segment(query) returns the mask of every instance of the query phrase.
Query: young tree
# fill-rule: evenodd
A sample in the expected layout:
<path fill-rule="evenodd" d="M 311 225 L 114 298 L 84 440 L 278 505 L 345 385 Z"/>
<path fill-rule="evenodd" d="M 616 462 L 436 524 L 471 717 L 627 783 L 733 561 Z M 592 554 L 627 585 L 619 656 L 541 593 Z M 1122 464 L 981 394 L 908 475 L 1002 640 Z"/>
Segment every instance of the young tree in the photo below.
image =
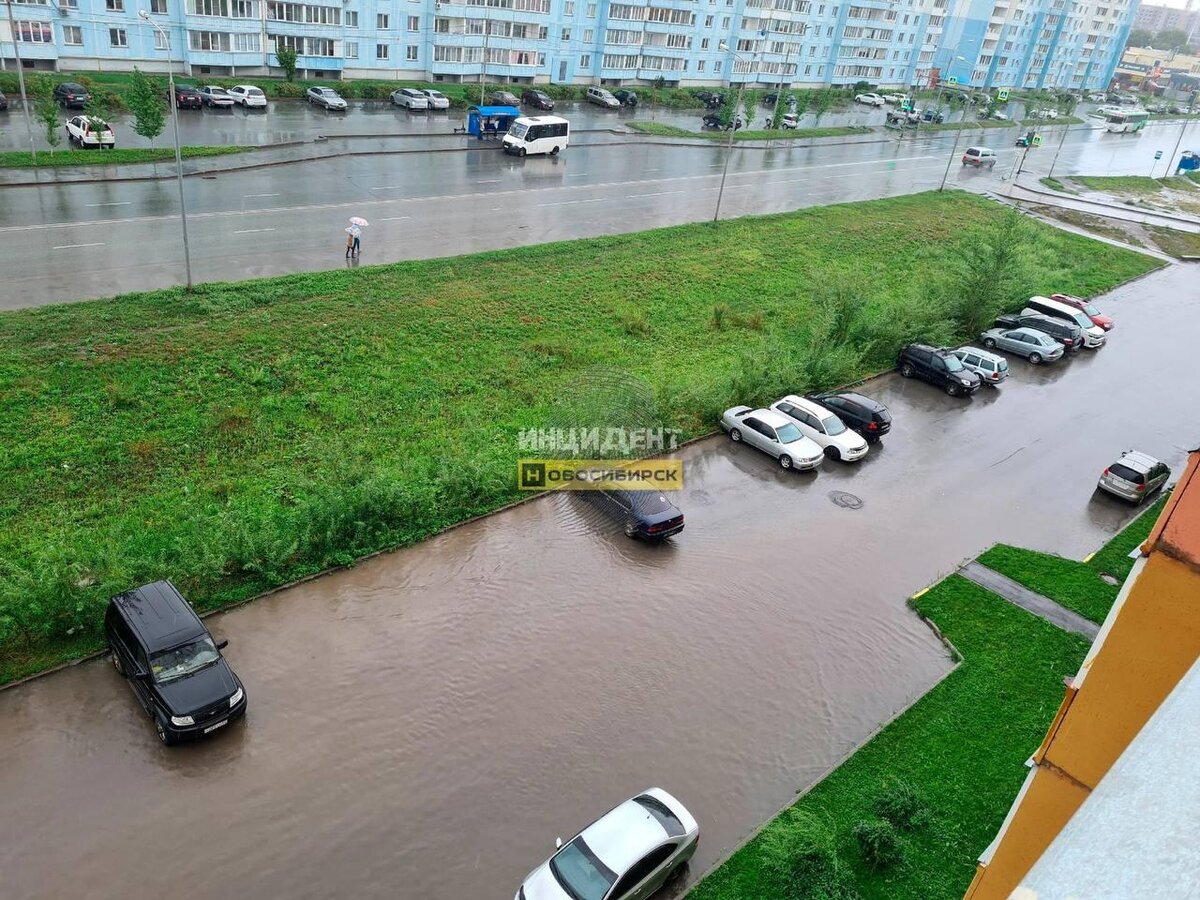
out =
<path fill-rule="evenodd" d="M 288 83 L 294 81 L 297 63 L 297 52 L 294 48 L 286 47 L 278 47 L 275 54 L 278 63 L 285 73 L 285 79 Z"/>
<path fill-rule="evenodd" d="M 832 89 L 828 87 L 811 93 L 809 109 L 814 115 L 814 125 L 819 125 L 820 120 L 833 104 L 834 97 Z"/>
<path fill-rule="evenodd" d="M 1129 34 L 1126 46 L 1131 47 L 1143 48 L 1153 44 L 1153 35 L 1150 31 L 1143 29 L 1134 29 Z"/>
<path fill-rule="evenodd" d="M 1168 29 L 1158 32 L 1153 39 L 1153 45 L 1156 49 L 1167 50 L 1174 50 L 1187 53 L 1188 48 L 1188 33 L 1181 29 Z"/>
<path fill-rule="evenodd" d="M 745 128 L 749 128 L 756 116 L 760 102 L 762 92 L 756 89 L 744 91 L 743 98 L 744 122 Z"/>
<path fill-rule="evenodd" d="M 165 123 L 165 106 L 160 84 L 135 67 L 131 77 L 130 88 L 127 95 L 129 108 L 134 117 L 134 132 L 151 142 L 162 133 Z"/>
<path fill-rule="evenodd" d="M 55 148 L 61 144 L 61 135 L 59 130 L 61 126 L 60 113 L 57 102 L 50 96 L 41 96 L 36 101 L 35 110 L 37 118 L 41 121 L 45 129 L 45 138 L 51 149 L 51 155 L 53 155 Z"/>

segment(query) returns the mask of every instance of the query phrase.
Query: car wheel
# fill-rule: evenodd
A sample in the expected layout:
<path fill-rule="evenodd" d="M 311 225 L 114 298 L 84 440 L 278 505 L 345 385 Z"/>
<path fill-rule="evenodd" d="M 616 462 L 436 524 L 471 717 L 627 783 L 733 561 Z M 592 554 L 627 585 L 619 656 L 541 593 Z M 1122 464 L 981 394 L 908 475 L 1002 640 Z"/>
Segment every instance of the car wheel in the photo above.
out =
<path fill-rule="evenodd" d="M 793 468 L 793 462 L 791 458 L 788 454 L 781 454 L 778 460 L 781 467 L 785 470 L 789 470 Z"/>
<path fill-rule="evenodd" d="M 1031 364 L 1036 365 L 1040 364 L 1043 360 L 1042 356 L 1038 353 L 1031 353 L 1028 359 Z"/>
<path fill-rule="evenodd" d="M 824 454 L 826 458 L 841 461 L 842 457 L 840 450 L 833 446 L 828 446 L 824 448 Z"/>
<path fill-rule="evenodd" d="M 119 657 L 114 650 L 111 654 L 113 665 L 118 674 L 125 676 L 125 671 L 123 665 Z"/>
<path fill-rule="evenodd" d="M 736 443 L 742 441 L 742 436 L 740 430 L 736 428 L 732 428 L 729 433 L 730 439 Z"/>
<path fill-rule="evenodd" d="M 959 393 L 959 386 L 952 382 L 946 384 L 945 389 L 946 393 L 950 396 L 957 396 Z"/>
<path fill-rule="evenodd" d="M 983 340 L 984 347 L 988 349 L 994 349 L 996 345 L 996 341 L 991 338 L 987 338 Z"/>
<path fill-rule="evenodd" d="M 913 367 L 907 362 L 900 367 L 900 373 L 902 377 L 909 378 L 913 376 L 914 372 Z"/>
<path fill-rule="evenodd" d="M 520 147 L 518 153 L 519 157 L 524 158 L 526 155 L 526 148 L 522 147 Z"/>
<path fill-rule="evenodd" d="M 161 720 L 156 717 L 155 720 L 155 726 L 156 732 L 161 742 L 165 745 L 170 745 L 174 743 L 174 740 L 166 730 Z"/>
<path fill-rule="evenodd" d="M 636 526 L 632 521 L 624 523 L 624 533 L 627 537 L 632 539 L 635 538 L 637 533 Z"/>
<path fill-rule="evenodd" d="M 550 155 L 553 156 L 557 156 L 560 151 L 560 147 L 556 146 L 552 148 Z"/>

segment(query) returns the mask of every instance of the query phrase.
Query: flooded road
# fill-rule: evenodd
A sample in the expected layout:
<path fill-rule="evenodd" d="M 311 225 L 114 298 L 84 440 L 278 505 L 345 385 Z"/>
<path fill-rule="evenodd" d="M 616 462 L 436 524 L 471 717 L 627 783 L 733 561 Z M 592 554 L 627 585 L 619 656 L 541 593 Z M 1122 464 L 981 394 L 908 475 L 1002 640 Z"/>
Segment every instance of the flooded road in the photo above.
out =
<path fill-rule="evenodd" d="M 88 663 L 0 694 L 0 868 L 4 899 L 144 897 L 182 890 L 195 898 L 510 898 L 523 875 L 584 824 L 647 785 L 663 785 L 687 804 L 702 825 L 700 849 L 675 894 L 951 667 L 942 647 L 903 605 L 905 597 L 998 539 L 1082 557 L 1131 517 L 1130 507 L 1092 493 L 1097 473 L 1120 451 L 1135 445 L 1179 468 L 1195 437 L 1200 381 L 1191 376 L 1200 286 L 1194 269 L 1178 267 L 1128 287 L 1103 303 L 1118 319 L 1109 346 L 1054 367 L 1034 368 L 1015 360 L 1009 385 L 962 402 L 925 385 L 885 375 L 864 389 L 892 407 L 892 435 L 857 468 L 827 465 L 814 475 L 787 473 L 757 451 L 715 437 L 686 450 L 685 533 L 665 547 L 634 544 L 575 497 L 545 498 L 209 620 L 250 693 L 248 719 L 202 745 L 164 749 L 108 661 Z M 830 492 L 849 491 L 864 501 L 857 511 L 831 503 Z"/>

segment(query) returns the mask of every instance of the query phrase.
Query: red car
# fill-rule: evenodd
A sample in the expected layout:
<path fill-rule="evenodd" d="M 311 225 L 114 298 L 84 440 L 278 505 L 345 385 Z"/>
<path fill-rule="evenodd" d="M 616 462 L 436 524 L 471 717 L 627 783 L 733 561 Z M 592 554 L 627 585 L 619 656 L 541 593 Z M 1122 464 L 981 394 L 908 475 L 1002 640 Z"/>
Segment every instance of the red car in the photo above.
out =
<path fill-rule="evenodd" d="M 1079 297 L 1063 294 L 1052 294 L 1050 298 L 1078 309 L 1088 316 L 1094 325 L 1099 326 L 1107 332 L 1114 327 L 1114 320 L 1110 317 L 1101 313 L 1090 301 Z"/>

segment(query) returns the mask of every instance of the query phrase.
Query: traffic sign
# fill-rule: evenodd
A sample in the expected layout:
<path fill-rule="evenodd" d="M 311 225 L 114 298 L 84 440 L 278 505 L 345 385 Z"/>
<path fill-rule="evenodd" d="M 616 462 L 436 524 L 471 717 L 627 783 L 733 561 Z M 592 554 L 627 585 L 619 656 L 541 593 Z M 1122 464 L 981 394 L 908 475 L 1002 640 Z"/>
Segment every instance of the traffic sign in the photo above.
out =
<path fill-rule="evenodd" d="M 946 79 L 946 83 L 953 86 L 958 84 L 958 78 L 955 76 L 951 76 Z"/>
<path fill-rule="evenodd" d="M 1009 89 L 1000 89 L 997 93 L 997 100 L 1002 101 L 1007 101 L 1009 97 Z"/>
<path fill-rule="evenodd" d="M 1161 150 L 1157 150 L 1154 155 L 1154 159 L 1157 160 L 1161 159 L 1163 155 L 1163 151 Z"/>

